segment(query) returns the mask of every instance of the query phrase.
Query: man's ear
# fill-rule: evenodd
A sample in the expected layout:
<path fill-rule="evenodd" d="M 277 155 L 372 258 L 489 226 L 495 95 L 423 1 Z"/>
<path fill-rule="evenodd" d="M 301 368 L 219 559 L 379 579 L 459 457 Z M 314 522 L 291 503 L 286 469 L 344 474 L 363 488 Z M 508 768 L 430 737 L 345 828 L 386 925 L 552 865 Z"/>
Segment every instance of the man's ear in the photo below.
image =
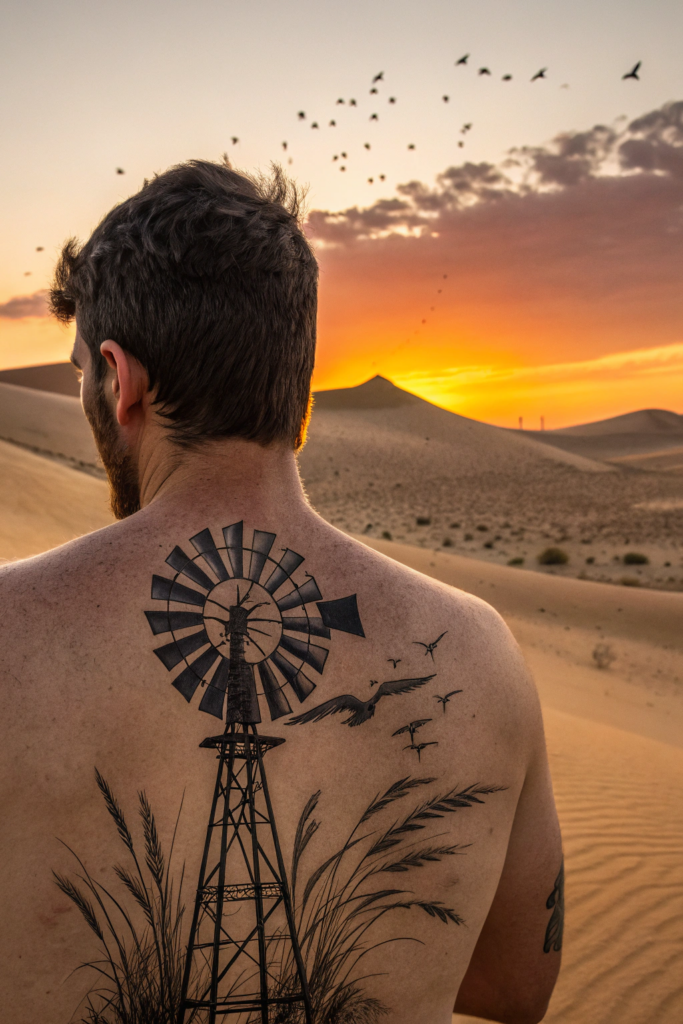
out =
<path fill-rule="evenodd" d="M 114 373 L 112 384 L 112 391 L 116 404 L 116 414 L 118 423 L 122 426 L 127 426 L 144 410 L 145 399 L 149 394 L 149 378 L 146 370 L 138 360 L 113 340 L 105 340 L 100 347 L 100 351 Z"/>

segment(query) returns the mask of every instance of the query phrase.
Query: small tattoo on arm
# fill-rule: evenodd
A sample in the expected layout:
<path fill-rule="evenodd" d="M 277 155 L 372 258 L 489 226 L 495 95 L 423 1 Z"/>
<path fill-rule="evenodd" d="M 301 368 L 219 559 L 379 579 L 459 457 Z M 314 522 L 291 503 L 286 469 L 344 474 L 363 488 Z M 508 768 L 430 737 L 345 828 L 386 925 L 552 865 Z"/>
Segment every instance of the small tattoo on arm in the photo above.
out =
<path fill-rule="evenodd" d="M 547 953 L 553 950 L 560 952 L 562 948 L 564 916 L 564 863 L 563 861 L 551 893 L 546 902 L 546 907 L 553 910 L 546 929 L 543 951 Z"/>

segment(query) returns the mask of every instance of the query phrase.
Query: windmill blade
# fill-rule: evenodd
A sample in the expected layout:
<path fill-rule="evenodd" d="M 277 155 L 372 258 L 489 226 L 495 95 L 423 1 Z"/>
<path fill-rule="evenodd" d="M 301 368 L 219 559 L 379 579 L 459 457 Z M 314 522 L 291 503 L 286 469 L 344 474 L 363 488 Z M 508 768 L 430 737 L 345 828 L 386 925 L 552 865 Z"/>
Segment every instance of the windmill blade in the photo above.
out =
<path fill-rule="evenodd" d="M 153 599 L 171 601 L 203 607 L 207 596 L 190 588 L 161 576 L 153 575 L 151 595 Z"/>
<path fill-rule="evenodd" d="M 320 601 L 322 597 L 314 577 L 310 577 L 301 587 L 296 587 L 296 589 L 279 600 L 276 603 L 281 612 L 307 603 Z"/>
<path fill-rule="evenodd" d="M 225 542 L 233 573 L 236 578 L 243 578 L 243 522 L 241 521 L 224 528 L 223 533 Z"/>
<path fill-rule="evenodd" d="M 274 594 L 304 560 L 304 557 L 290 549 L 285 549 L 283 556 L 278 565 L 265 583 L 265 588 L 270 594 Z"/>
<path fill-rule="evenodd" d="M 201 681 L 216 660 L 220 656 L 216 650 L 211 647 L 196 659 L 191 665 L 186 667 L 172 682 L 173 686 L 182 693 L 186 700 L 190 701 Z"/>
<path fill-rule="evenodd" d="M 168 670 L 172 669 L 191 653 L 208 643 L 210 639 L 204 628 L 198 632 L 174 641 L 154 650 L 155 654 Z"/>
<path fill-rule="evenodd" d="M 329 628 L 323 624 L 322 618 L 302 616 L 295 617 L 282 617 L 282 628 L 291 631 L 304 633 L 330 639 L 331 635 Z"/>
<path fill-rule="evenodd" d="M 194 564 L 190 557 L 177 545 L 166 559 L 166 562 L 179 573 L 183 573 L 196 584 L 207 590 L 213 589 L 214 584 L 202 569 Z"/>
<path fill-rule="evenodd" d="M 290 662 L 276 649 L 270 656 L 270 660 L 278 669 L 286 679 L 292 688 L 296 696 L 300 703 L 304 701 L 316 687 L 316 684 L 311 680 L 300 670 Z"/>
<path fill-rule="evenodd" d="M 280 640 L 279 647 L 310 665 L 317 673 L 322 674 L 329 652 L 326 648 L 313 644 L 304 642 L 299 639 L 282 635 Z"/>
<path fill-rule="evenodd" d="M 180 630 L 186 628 L 203 624 L 203 617 L 201 613 L 191 612 L 184 612 L 146 611 L 145 614 L 149 623 L 151 630 L 154 635 L 167 632 Z"/>
<path fill-rule="evenodd" d="M 202 555 L 217 577 L 220 582 L 229 579 L 229 575 L 214 541 L 210 529 L 207 528 L 191 538 L 190 541 L 197 551 Z"/>
<path fill-rule="evenodd" d="M 347 597 L 329 601 L 321 601 L 317 603 L 324 625 L 329 628 L 360 636 L 365 637 L 357 606 L 357 596 L 354 594 Z"/>
<path fill-rule="evenodd" d="M 251 557 L 248 578 L 258 584 L 268 555 L 276 538 L 276 534 L 255 530 L 253 536 Z"/>
<path fill-rule="evenodd" d="M 230 667 L 229 659 L 222 656 L 210 682 L 207 686 L 199 706 L 200 710 L 222 719 L 225 696 L 227 689 Z"/>
<path fill-rule="evenodd" d="M 274 673 L 267 660 L 259 663 L 257 667 L 261 682 L 269 709 L 271 720 L 275 720 L 291 713 L 291 707 L 284 692 L 278 684 Z"/>

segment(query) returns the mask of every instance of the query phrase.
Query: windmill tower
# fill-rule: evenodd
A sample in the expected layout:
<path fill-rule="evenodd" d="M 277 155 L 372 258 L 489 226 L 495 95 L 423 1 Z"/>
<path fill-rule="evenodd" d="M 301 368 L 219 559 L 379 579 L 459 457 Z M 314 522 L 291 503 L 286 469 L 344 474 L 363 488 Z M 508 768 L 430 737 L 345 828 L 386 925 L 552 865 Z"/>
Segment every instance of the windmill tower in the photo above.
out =
<path fill-rule="evenodd" d="M 286 687 L 303 703 L 317 685 L 302 671 L 305 664 L 321 674 L 329 650 L 311 642 L 311 636 L 331 638 L 331 628 L 364 637 L 355 596 L 324 602 L 313 576 L 298 584 L 293 575 L 304 558 L 287 548 L 277 561 L 270 554 L 276 535 L 254 530 L 250 548 L 243 544 L 243 523 L 224 528 L 224 545 L 218 547 L 208 529 L 190 539 L 198 554 L 191 558 L 177 546 L 166 560 L 176 571 L 174 578 L 153 577 L 152 598 L 166 602 L 166 610 L 145 612 L 154 634 L 171 632 L 173 639 L 154 651 L 168 670 L 184 664 L 171 683 L 189 702 L 200 685 L 206 687 L 198 708 L 223 720 L 225 706 L 225 732 L 205 739 L 199 746 L 215 750 L 218 766 L 187 949 L 178 1024 L 212 1024 L 231 1015 L 238 1024 L 312 1024 L 311 998 L 296 930 L 293 906 L 264 767 L 264 754 L 285 742 L 282 738 L 261 736 L 256 729 L 261 720 L 259 697 L 264 695 L 272 720 L 291 713 Z M 309 614 L 307 605 L 315 603 L 319 615 Z M 178 580 L 182 575 L 202 592 Z M 282 615 L 293 608 L 304 614 Z M 305 641 L 287 634 L 304 634 Z M 255 667 L 262 687 L 257 687 Z M 250 565 L 245 572 L 245 553 Z"/>

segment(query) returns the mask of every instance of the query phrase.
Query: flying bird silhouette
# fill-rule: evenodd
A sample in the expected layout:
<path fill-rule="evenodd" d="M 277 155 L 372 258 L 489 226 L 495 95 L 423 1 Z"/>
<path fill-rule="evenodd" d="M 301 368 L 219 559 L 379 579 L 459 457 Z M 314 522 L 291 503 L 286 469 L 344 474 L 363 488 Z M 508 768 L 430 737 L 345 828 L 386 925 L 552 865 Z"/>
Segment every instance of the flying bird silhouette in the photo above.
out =
<path fill-rule="evenodd" d="M 403 659 L 400 659 L 388 658 L 387 661 L 392 663 L 394 669 L 396 669 L 397 664 Z M 384 176 L 379 176 L 382 177 Z"/>
<path fill-rule="evenodd" d="M 432 721 L 431 717 L 426 719 L 416 720 L 411 722 L 395 731 L 392 735 L 392 737 L 404 734 L 408 732 L 410 735 L 411 744 L 412 742 L 416 731 L 428 722 Z"/>
<path fill-rule="evenodd" d="M 441 639 L 445 636 L 448 630 L 446 630 L 434 641 L 430 643 L 426 644 L 422 642 L 416 641 L 412 644 L 423 646 L 425 649 L 425 656 L 430 655 L 434 662 L 434 655 L 433 653 Z"/>
<path fill-rule="evenodd" d="M 329 126 L 331 127 L 336 126 L 336 122 L 333 118 L 331 121 L 330 119 Z"/>
<path fill-rule="evenodd" d="M 341 152 L 341 156 L 343 159 L 347 159 L 347 153 L 345 152 Z"/>
<path fill-rule="evenodd" d="M 116 170 L 116 174 L 121 175 L 125 174 L 125 170 L 123 168 L 117 167 Z"/>
<path fill-rule="evenodd" d="M 450 702 L 450 698 L 454 695 L 458 693 L 463 692 L 462 689 L 458 689 L 451 691 L 444 696 L 434 695 L 437 700 L 441 703 L 443 712 L 445 715 L 446 711 L 446 704 Z"/>
<path fill-rule="evenodd" d="M 480 67 L 478 71 L 479 76 L 480 75 L 491 75 L 491 71 L 486 67 Z"/>
<path fill-rule="evenodd" d="M 283 141 L 282 144 L 282 149 L 286 151 L 288 145 L 286 141 Z"/>
<path fill-rule="evenodd" d="M 448 103 L 449 101 L 449 96 L 447 95 L 443 95 L 442 98 L 443 102 Z"/>
<path fill-rule="evenodd" d="M 381 181 L 385 181 L 386 179 L 386 175 L 380 173 L 379 178 Z M 398 659 L 399 662 L 402 659 Z"/>
<path fill-rule="evenodd" d="M 421 762 L 421 753 L 424 749 L 430 745 L 438 745 L 438 741 L 432 741 L 428 742 L 422 743 L 416 745 L 411 743 L 409 746 L 404 747 L 405 750 L 415 750 L 418 756 L 418 761 Z"/>
<path fill-rule="evenodd" d="M 336 161 L 340 158 L 339 157 L 338 155 L 334 155 L 332 158 L 333 161 Z"/>
<path fill-rule="evenodd" d="M 378 120 L 378 114 L 374 113 L 370 116 L 369 120 Z"/>
<path fill-rule="evenodd" d="M 312 122 L 311 127 L 313 129 L 318 129 L 319 127 L 318 123 L 316 122 Z"/>
<path fill-rule="evenodd" d="M 240 141 L 238 137 L 231 137 L 231 141 L 233 145 L 237 144 Z"/>
<path fill-rule="evenodd" d="M 37 247 L 36 248 L 36 252 L 40 252 L 44 251 L 44 247 L 43 246 L 39 246 Z"/>
<path fill-rule="evenodd" d="M 349 101 L 349 105 L 352 106 L 357 106 L 356 100 L 354 99 L 350 99 Z"/>
<path fill-rule="evenodd" d="M 367 143 L 364 143 L 364 148 L 366 148 L 368 150 L 372 149 L 371 148 L 371 144 Z"/>
<path fill-rule="evenodd" d="M 622 80 L 632 79 L 640 81 L 638 73 L 642 63 L 642 61 L 638 61 L 631 70 L 631 71 L 626 73 L 622 76 Z"/>
<path fill-rule="evenodd" d="M 459 141 L 457 146 L 461 148 L 464 147 L 464 143 L 463 141 Z"/>
<path fill-rule="evenodd" d="M 473 127 L 472 123 L 466 123 L 462 126 L 461 133 L 464 134 L 469 131 Z"/>
<path fill-rule="evenodd" d="M 342 165 L 340 168 L 340 171 L 344 172 L 346 171 L 346 167 Z"/>
<path fill-rule="evenodd" d="M 353 727 L 358 726 L 368 721 L 374 716 L 377 703 L 383 696 L 404 694 L 424 685 L 432 679 L 435 673 L 428 676 L 382 682 L 379 686 L 374 679 L 369 685 L 378 685 L 378 688 L 367 702 L 349 694 L 340 695 L 293 718 L 286 725 L 303 724 L 320 721 L 327 716 L 344 712 L 350 716 L 341 723 Z"/>
<path fill-rule="evenodd" d="M 391 104 L 395 104 L 396 102 L 396 98 L 394 97 L 390 97 L 387 101 Z"/>
<path fill-rule="evenodd" d="M 298 115 L 298 119 L 301 120 L 305 119 L 306 115 L 304 111 L 299 111 L 297 117 Z"/>
<path fill-rule="evenodd" d="M 369 92 L 372 96 L 373 94 L 376 95 L 378 94 L 378 89 L 374 87 L 369 90 Z"/>
<path fill-rule="evenodd" d="M 377 74 L 376 74 L 372 80 L 372 84 L 374 85 L 377 81 L 382 81 L 384 77 L 384 73 L 383 71 Z"/>
<path fill-rule="evenodd" d="M 532 82 L 538 79 L 545 79 L 546 75 L 545 74 L 548 67 L 540 69 L 531 79 L 531 83 Z"/>
<path fill-rule="evenodd" d="M 510 74 L 506 74 L 502 76 L 502 80 L 505 81 L 511 81 L 513 76 Z"/>
<path fill-rule="evenodd" d="M 370 184 L 374 183 L 374 179 L 371 177 L 367 179 Z"/>
<path fill-rule="evenodd" d="M 408 144 L 407 148 L 409 149 L 407 150 L 415 150 L 415 144 Z"/>
<path fill-rule="evenodd" d="M 336 102 L 337 105 L 346 103 L 344 102 L 346 101 L 342 98 L 338 98 L 338 99 Z"/>
<path fill-rule="evenodd" d="M 464 65 L 466 65 L 468 61 L 470 55 L 469 53 L 463 56 L 455 62 L 455 66 Z"/>

